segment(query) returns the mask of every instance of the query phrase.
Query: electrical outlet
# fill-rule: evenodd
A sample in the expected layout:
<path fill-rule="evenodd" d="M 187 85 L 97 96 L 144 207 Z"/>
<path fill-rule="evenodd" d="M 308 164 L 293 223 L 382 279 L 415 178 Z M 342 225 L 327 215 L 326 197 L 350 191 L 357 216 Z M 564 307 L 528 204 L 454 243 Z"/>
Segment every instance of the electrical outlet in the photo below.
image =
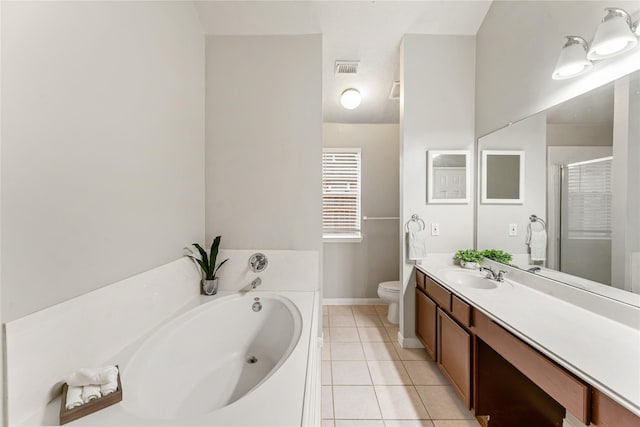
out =
<path fill-rule="evenodd" d="M 517 224 L 509 224 L 509 236 L 517 236 Z"/>
<path fill-rule="evenodd" d="M 434 236 L 439 236 L 440 234 L 440 228 L 439 223 L 431 223 L 431 235 Z"/>

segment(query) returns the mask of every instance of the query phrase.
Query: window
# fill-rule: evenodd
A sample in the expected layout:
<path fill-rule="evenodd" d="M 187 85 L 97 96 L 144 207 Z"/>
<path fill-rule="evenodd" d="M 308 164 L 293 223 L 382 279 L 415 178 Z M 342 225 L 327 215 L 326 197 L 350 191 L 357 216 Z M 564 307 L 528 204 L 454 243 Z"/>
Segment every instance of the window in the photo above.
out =
<path fill-rule="evenodd" d="M 612 158 L 608 157 L 568 165 L 567 169 L 568 221 L 568 239 L 611 239 L 612 219 Z"/>
<path fill-rule="evenodd" d="M 361 236 L 361 150 L 357 148 L 328 148 L 323 150 L 322 178 L 323 213 L 322 217 L 323 225 L 323 238 L 328 239 L 353 239 L 360 240 Z"/>

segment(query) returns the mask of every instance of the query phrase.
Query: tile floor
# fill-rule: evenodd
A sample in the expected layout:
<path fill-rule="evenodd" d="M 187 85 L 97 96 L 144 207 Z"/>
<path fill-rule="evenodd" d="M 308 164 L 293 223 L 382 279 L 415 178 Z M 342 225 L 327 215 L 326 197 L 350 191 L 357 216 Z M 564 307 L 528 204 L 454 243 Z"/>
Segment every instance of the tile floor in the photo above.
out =
<path fill-rule="evenodd" d="M 386 316 L 387 305 L 370 306 L 323 306 L 324 346 L 322 356 L 322 427 L 479 427 L 470 411 L 466 409 L 432 360 L 428 357 L 423 349 L 402 349 L 397 342 L 398 327 L 388 322 Z"/>

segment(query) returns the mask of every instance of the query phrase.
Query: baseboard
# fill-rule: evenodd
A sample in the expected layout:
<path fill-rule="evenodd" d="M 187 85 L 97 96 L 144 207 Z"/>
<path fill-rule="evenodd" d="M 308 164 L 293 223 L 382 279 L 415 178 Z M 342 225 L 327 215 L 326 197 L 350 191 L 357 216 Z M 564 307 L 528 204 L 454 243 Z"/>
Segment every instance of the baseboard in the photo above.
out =
<path fill-rule="evenodd" d="M 324 305 L 384 305 L 385 303 L 379 298 L 323 298 L 322 303 Z"/>
<path fill-rule="evenodd" d="M 417 338 L 413 337 L 404 337 L 398 330 L 398 341 L 402 348 L 423 348 L 422 344 Z"/>

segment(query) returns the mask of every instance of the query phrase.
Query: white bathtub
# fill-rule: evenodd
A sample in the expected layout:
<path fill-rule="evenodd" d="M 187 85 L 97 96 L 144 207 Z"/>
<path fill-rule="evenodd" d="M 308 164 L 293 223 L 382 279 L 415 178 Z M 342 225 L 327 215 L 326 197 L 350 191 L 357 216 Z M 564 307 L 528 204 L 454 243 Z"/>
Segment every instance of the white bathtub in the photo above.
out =
<path fill-rule="evenodd" d="M 267 380 L 286 360 L 299 341 L 302 327 L 302 319 L 299 310 L 289 299 L 277 294 L 251 294 L 243 295 L 232 295 L 194 309 L 182 315 L 160 329 L 145 341 L 122 370 L 122 376 L 126 383 L 126 400 L 123 405 L 130 413 L 150 419 L 175 419 L 182 420 L 206 415 L 240 400 Z M 259 311 L 252 310 L 254 305 Z"/>
<path fill-rule="evenodd" d="M 313 403 L 308 401 L 315 379 L 311 361 L 316 347 L 317 315 L 314 311 L 316 292 L 253 292 L 224 292 L 214 297 L 199 297 L 172 318 L 110 361 L 120 365 L 123 390 L 122 402 L 78 420 L 70 425 L 136 426 L 193 425 L 242 426 L 302 426 L 305 406 Z M 60 401 L 56 399 L 47 406 L 46 413 L 37 415 L 26 425 L 56 425 Z M 257 302 L 262 306 L 257 312 L 252 309 Z"/>

